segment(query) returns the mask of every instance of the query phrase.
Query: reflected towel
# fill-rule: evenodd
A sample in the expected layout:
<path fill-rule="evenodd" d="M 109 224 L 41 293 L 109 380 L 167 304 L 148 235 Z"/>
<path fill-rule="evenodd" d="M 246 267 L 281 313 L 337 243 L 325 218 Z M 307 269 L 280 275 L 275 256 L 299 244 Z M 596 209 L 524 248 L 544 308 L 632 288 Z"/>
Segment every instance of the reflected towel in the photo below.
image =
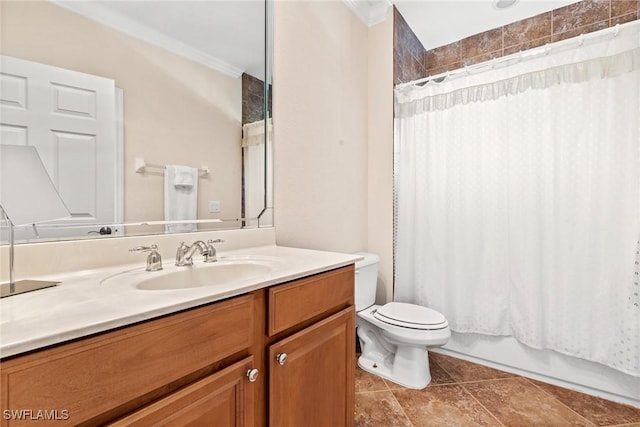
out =
<path fill-rule="evenodd" d="M 192 187 L 197 180 L 194 178 L 191 168 L 183 167 L 178 165 L 177 168 L 185 168 L 190 170 L 185 170 L 181 169 L 179 170 L 175 170 L 175 176 L 173 181 L 174 187 Z M 197 179 L 197 169 L 196 171 L 196 177 Z"/>
<path fill-rule="evenodd" d="M 188 220 L 196 220 L 197 212 L 197 196 L 198 170 L 195 168 L 177 165 L 167 165 L 165 172 L 165 189 L 164 193 L 165 221 Z M 176 223 L 165 225 L 166 231 L 172 233 L 180 232 L 197 231 L 197 223 Z"/>

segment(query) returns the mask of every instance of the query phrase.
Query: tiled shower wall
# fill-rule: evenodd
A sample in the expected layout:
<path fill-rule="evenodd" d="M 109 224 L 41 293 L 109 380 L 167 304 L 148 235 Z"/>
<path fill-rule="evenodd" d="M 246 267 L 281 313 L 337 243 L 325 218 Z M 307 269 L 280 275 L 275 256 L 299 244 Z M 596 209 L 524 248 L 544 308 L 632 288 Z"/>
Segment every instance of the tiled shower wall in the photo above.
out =
<path fill-rule="evenodd" d="M 444 46 L 427 51 L 422 49 L 423 58 L 418 59 L 416 41 L 419 42 L 398 11 L 394 9 L 394 84 L 401 83 L 459 68 L 576 36 L 635 20 L 640 19 L 640 0 L 584 0 L 579 2 L 478 34 L 466 38 Z"/>
<path fill-rule="evenodd" d="M 394 70 L 394 84 L 406 82 L 418 79 L 425 76 L 427 68 L 425 50 L 423 46 L 397 9 L 393 7 L 393 23 L 394 37 L 393 44 L 394 56 L 393 60 Z"/>
<path fill-rule="evenodd" d="M 264 119 L 264 111 L 265 107 L 264 102 L 264 82 L 257 78 L 243 72 L 242 77 L 242 125 Z M 269 85 L 269 99 L 268 108 L 271 108 L 272 93 L 272 87 Z"/>

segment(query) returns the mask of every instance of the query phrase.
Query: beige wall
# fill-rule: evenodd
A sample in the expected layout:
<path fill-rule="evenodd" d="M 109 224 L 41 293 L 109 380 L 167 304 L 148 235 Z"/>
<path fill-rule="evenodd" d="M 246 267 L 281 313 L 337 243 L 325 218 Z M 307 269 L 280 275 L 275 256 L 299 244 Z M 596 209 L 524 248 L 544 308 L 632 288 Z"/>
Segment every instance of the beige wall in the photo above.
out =
<path fill-rule="evenodd" d="M 390 8 L 387 20 L 369 28 L 368 51 L 368 190 L 368 251 L 380 255 L 377 295 L 377 303 L 391 302 L 393 295 L 393 21 Z"/>
<path fill-rule="evenodd" d="M 386 302 L 392 299 L 393 266 L 392 262 L 393 156 L 393 79 L 392 19 L 368 28 L 342 2 L 328 1 L 278 1 L 275 5 L 274 100 L 274 182 L 276 235 L 278 244 L 344 252 L 366 251 L 377 253 L 381 258 L 378 288 L 378 302 Z"/>
<path fill-rule="evenodd" d="M 274 92 L 274 199 L 277 243 L 283 245 L 346 252 L 365 251 L 367 243 L 367 27 L 340 1 L 277 1 L 275 5 Z"/>
<path fill-rule="evenodd" d="M 390 301 L 392 293 L 392 171 L 393 147 L 392 100 L 392 23 L 390 19 L 368 29 L 342 2 L 278 1 L 275 7 L 274 100 L 274 145 L 276 238 L 277 244 L 343 252 L 370 251 L 381 256 L 378 292 L 378 302 Z M 66 54 L 47 54 L 52 48 L 40 39 L 44 49 L 30 51 L 29 59 L 69 67 L 98 75 L 91 65 L 107 61 L 101 58 L 105 52 L 89 53 L 84 63 L 59 63 L 66 57 L 72 61 L 73 42 L 67 39 Z M 170 54 L 137 41 L 131 49 L 118 55 L 140 78 L 144 77 L 144 66 L 165 61 L 164 56 Z M 106 28 L 89 29 L 82 19 L 45 3 L 38 19 L 45 21 L 64 14 L 81 32 L 99 32 L 104 46 L 110 45 L 112 38 L 127 38 Z M 161 124 L 168 117 L 161 111 L 160 98 L 136 109 L 151 123 Z M 192 94 L 200 93 L 211 99 L 229 98 L 231 92 L 220 92 L 203 82 L 208 75 L 201 69 Z M 10 8 L 3 3 L 2 36 L 11 31 L 28 31 L 4 24 L 17 21 L 18 5 Z M 176 56 L 180 76 L 200 67 Z M 162 130 L 157 130 L 147 138 L 162 147 L 169 145 Z M 130 139 L 143 135 L 146 126 L 143 122 L 138 129 L 127 129 L 127 144 L 135 144 Z M 144 187 L 158 177 L 129 174 L 128 180 L 138 180 Z M 121 87 L 127 82 L 113 66 L 117 85 Z M 144 156 L 155 161 L 162 152 L 154 149 Z M 45 34 L 52 31 L 44 21 L 41 27 Z M 167 126 L 164 132 L 172 133 L 176 123 Z M 235 110 L 230 107 L 226 116 L 234 118 Z M 212 159 L 213 182 L 218 176 Z M 128 171 L 134 169 L 131 159 L 125 167 Z M 168 80 L 179 86 L 178 79 Z"/>
<path fill-rule="evenodd" d="M 233 78 L 87 19 L 44 1 L 3 1 L 0 5 L 2 12 L 1 18 L 2 54 L 110 78 L 124 91 L 125 130 L 124 167 L 125 197 L 125 221 L 162 220 L 164 216 L 163 205 L 163 176 L 148 174 L 143 175 L 134 173 L 134 157 L 144 157 L 148 163 L 171 164 L 183 164 L 193 166 L 207 165 L 212 170 L 209 178 L 199 180 L 199 219 L 240 217 L 241 189 L 241 78 Z M 209 200 L 222 200 L 222 213 L 209 215 L 207 205 Z"/>

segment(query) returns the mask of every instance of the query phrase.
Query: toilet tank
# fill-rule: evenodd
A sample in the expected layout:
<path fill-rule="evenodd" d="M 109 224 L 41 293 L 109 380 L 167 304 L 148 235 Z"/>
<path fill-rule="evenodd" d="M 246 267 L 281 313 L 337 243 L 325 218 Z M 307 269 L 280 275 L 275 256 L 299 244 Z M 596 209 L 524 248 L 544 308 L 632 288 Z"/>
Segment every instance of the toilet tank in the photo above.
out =
<path fill-rule="evenodd" d="M 354 255 L 364 256 L 364 259 L 355 263 L 355 311 L 361 311 L 371 306 L 375 303 L 377 284 L 377 280 L 379 257 L 372 253 L 359 252 Z"/>

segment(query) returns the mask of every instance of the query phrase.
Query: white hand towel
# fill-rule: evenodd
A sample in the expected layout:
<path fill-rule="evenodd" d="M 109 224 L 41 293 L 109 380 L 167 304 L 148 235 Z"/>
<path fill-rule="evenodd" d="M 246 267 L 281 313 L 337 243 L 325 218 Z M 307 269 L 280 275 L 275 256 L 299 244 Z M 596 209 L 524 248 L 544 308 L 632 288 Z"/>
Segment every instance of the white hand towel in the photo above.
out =
<path fill-rule="evenodd" d="M 164 197 L 165 213 L 165 221 L 188 220 L 197 220 L 197 196 L 198 170 L 195 168 L 177 165 L 167 165 L 165 172 L 165 193 Z M 197 231 L 197 223 L 174 223 L 165 225 L 166 231 L 171 233 L 180 232 Z"/>
<path fill-rule="evenodd" d="M 191 170 L 187 171 L 181 170 L 175 170 L 175 177 L 173 183 L 175 187 L 192 187 L 195 181 Z M 187 169 L 193 169 L 192 167 Z M 196 173 L 197 175 L 197 170 Z"/>

